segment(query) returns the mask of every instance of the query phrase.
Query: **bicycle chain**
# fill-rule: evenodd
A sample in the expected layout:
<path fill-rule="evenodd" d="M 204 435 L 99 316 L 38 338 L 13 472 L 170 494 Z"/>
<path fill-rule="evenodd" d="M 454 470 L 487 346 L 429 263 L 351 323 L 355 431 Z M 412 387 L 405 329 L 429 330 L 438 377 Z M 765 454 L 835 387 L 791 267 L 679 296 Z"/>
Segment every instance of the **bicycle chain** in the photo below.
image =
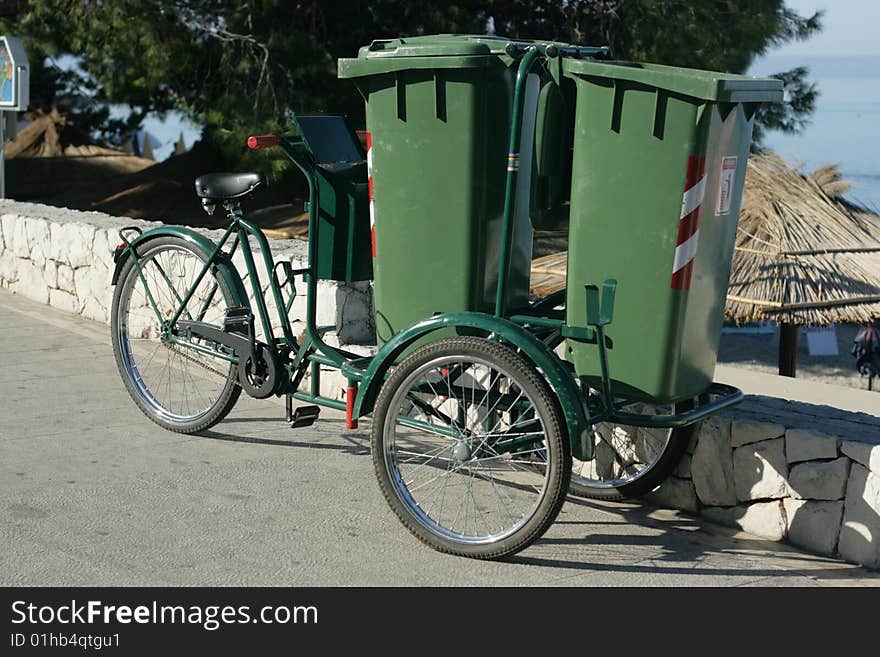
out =
<path fill-rule="evenodd" d="M 181 349 L 176 344 L 171 344 L 166 342 L 165 345 L 168 350 L 180 355 L 185 359 L 195 363 L 205 369 L 223 378 L 228 377 L 228 372 L 222 372 L 188 354 L 185 350 Z"/>

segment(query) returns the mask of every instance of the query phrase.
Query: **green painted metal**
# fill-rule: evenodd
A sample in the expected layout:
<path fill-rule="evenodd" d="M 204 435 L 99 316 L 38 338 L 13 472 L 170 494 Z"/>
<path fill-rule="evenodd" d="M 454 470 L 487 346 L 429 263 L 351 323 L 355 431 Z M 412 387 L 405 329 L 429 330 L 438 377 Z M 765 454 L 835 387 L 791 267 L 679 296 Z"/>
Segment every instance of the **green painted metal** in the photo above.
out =
<path fill-rule="evenodd" d="M 618 281 L 615 324 L 605 327 L 610 344 L 607 354 L 613 394 L 660 403 L 687 398 L 704 392 L 712 383 L 754 115 L 760 103 L 781 101 L 780 81 L 641 64 L 564 59 L 563 74 L 574 81 L 577 93 L 574 138 L 566 309 L 568 326 L 581 328 L 588 323 L 584 286 L 598 283 L 613 275 Z M 700 208 L 696 255 L 689 288 L 677 289 L 671 285 L 685 192 L 689 165 L 705 168 L 704 195 Z M 578 373 L 597 388 L 602 383 L 600 355 L 594 344 L 567 338 L 565 352 Z"/>
<path fill-rule="evenodd" d="M 526 80 L 543 53 L 536 48 L 532 48 L 526 52 L 519 64 L 517 71 L 512 107 L 512 116 L 510 120 L 510 132 L 508 152 L 508 165 L 505 185 L 501 240 L 501 248 L 498 268 L 495 299 L 495 315 L 501 317 L 505 315 L 507 299 L 507 285 L 510 275 L 510 261 L 514 228 L 514 220 L 513 216 L 516 200 L 516 183 L 519 165 L 511 166 L 510 161 L 515 158 L 514 162 L 519 162 L 524 97 Z"/>
<path fill-rule="evenodd" d="M 353 79 L 365 99 L 367 128 L 371 135 L 375 225 L 374 296 L 378 342 L 382 345 L 398 332 L 435 313 L 471 311 L 490 312 L 494 309 L 501 251 L 508 148 L 510 136 L 514 87 L 519 61 L 506 53 L 510 44 L 526 46 L 532 43 L 463 35 L 440 35 L 378 41 L 360 50 L 358 58 L 339 60 L 339 78 Z M 529 262 L 523 258 L 511 261 L 505 303 L 512 308 L 528 305 Z M 517 229 L 513 236 L 514 251 L 525 252 L 530 248 L 531 235 Z M 548 84 L 553 77 L 542 69 L 542 79 Z"/>
<path fill-rule="evenodd" d="M 366 157 L 356 137 L 341 117 L 328 115 L 316 116 L 294 116 L 293 120 L 302 146 L 301 158 L 305 160 L 316 185 L 316 198 L 310 199 L 309 207 L 316 210 L 317 220 L 308 237 L 317 242 L 316 259 L 311 264 L 317 278 L 349 282 L 372 279 L 368 187 Z"/>
<path fill-rule="evenodd" d="M 556 84 L 546 84 L 540 91 L 537 108 L 534 167 L 531 183 L 530 216 L 533 227 L 537 230 L 563 230 L 568 227 L 572 156 L 571 150 L 575 100 L 574 86 L 563 78 L 554 76 Z M 551 62 L 561 71 L 562 56 Z"/>
<path fill-rule="evenodd" d="M 372 412 L 375 400 L 389 370 L 404 351 L 424 338 L 436 340 L 447 334 L 462 331 L 471 334 L 478 332 L 506 342 L 521 350 L 541 372 L 556 395 L 566 426 L 573 450 L 585 459 L 592 457 L 592 442 L 586 438 L 589 424 L 585 403 L 574 380 L 555 354 L 526 330 L 506 319 L 482 313 L 465 312 L 442 314 L 422 321 L 400 332 L 382 346 L 365 371 L 355 402 L 354 415 L 360 417 Z"/>
<path fill-rule="evenodd" d="M 268 345 L 273 348 L 277 345 L 268 312 L 253 254 L 249 244 L 248 232 L 245 228 L 240 226 L 238 232 L 239 241 L 242 245 L 242 253 L 249 279 L 254 291 L 254 298 L 257 308 L 257 314 L 263 330 L 264 337 Z M 275 308 L 282 308 L 283 306 L 279 304 Z M 269 272 L 273 271 L 270 265 Z"/>
<path fill-rule="evenodd" d="M 567 59 L 564 63 L 564 72 L 571 74 L 591 77 L 597 80 L 614 81 L 637 84 L 626 86 L 630 88 L 642 85 L 699 100 L 728 103 L 778 103 L 782 101 L 782 83 L 776 79 L 724 73 L 646 63 L 619 61 L 600 62 L 583 60 Z"/>
<path fill-rule="evenodd" d="M 137 256 L 136 252 L 132 251 L 133 255 L 129 256 L 134 258 L 134 266 L 138 272 L 138 276 L 144 288 L 147 298 L 160 326 L 162 326 L 163 332 L 167 330 L 167 325 L 165 319 L 158 308 L 151 290 L 148 284 Z"/>
<path fill-rule="evenodd" d="M 398 424 L 412 428 L 418 429 L 425 432 L 441 435 L 451 438 L 458 439 L 462 438 L 462 431 L 449 427 L 449 428 L 403 416 L 398 416 L 397 421 Z"/>
<path fill-rule="evenodd" d="M 304 277 L 307 286 L 306 301 L 306 327 L 304 345 L 300 356 L 305 357 L 309 352 L 318 351 L 327 356 L 335 367 L 341 367 L 347 359 L 337 350 L 325 343 L 317 326 L 317 287 L 319 278 L 316 274 L 314 265 L 318 261 L 322 240 L 318 228 L 321 202 L 319 182 L 316 174 L 317 164 L 300 135 L 280 137 L 280 145 L 288 157 L 303 174 L 307 181 L 309 189 L 309 201 L 307 205 L 309 217 L 308 267 Z M 321 371 L 314 362 L 312 368 L 312 382 L 313 394 L 318 395 L 315 387 Z"/>
<path fill-rule="evenodd" d="M 687 426 L 737 404 L 743 400 L 744 394 L 741 390 L 734 387 L 716 382 L 711 384 L 701 397 L 701 403 L 692 410 L 673 415 L 650 415 L 623 412 L 610 408 L 591 417 L 595 423 L 604 421 L 651 428 L 679 428 Z M 714 400 L 705 399 L 709 394 L 719 397 Z"/>
<path fill-rule="evenodd" d="M 354 164 L 340 165 L 333 168 L 316 168 L 320 202 L 318 217 L 318 229 L 320 233 L 320 247 L 315 265 L 317 278 L 350 282 L 372 279 L 369 221 L 369 208 L 366 161 Z"/>
<path fill-rule="evenodd" d="M 291 395 L 298 400 L 324 406 L 337 410 L 346 411 L 346 406 L 345 402 L 321 396 L 317 394 L 312 394 L 300 392 L 295 392 Z"/>
<path fill-rule="evenodd" d="M 208 258 L 219 253 L 219 248 L 223 242 L 219 245 L 203 235 L 189 228 L 178 226 L 162 226 L 143 233 L 129 242 L 124 257 L 120 258 L 116 266 L 120 269 L 124 264 L 125 258 L 132 257 L 138 247 L 148 241 L 163 236 L 174 236 L 185 240 L 189 242 Z M 211 262 L 217 269 L 218 276 L 223 279 L 234 296 L 237 304 L 241 306 L 250 307 L 250 303 L 243 282 L 234 267 L 224 259 L 219 259 Z M 231 231 L 231 227 L 224 236 L 224 241 Z M 193 288 L 201 281 L 200 277 Z"/>

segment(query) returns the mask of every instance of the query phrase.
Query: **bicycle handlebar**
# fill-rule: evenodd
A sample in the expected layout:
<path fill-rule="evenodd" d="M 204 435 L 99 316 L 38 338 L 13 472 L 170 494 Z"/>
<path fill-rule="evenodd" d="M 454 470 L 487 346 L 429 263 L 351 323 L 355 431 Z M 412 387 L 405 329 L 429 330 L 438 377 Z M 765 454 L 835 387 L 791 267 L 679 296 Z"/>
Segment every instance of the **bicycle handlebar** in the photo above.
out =
<path fill-rule="evenodd" d="M 280 145 L 280 138 L 275 135 L 266 135 L 256 136 L 257 135 L 248 137 L 247 142 L 248 149 L 258 149 L 271 148 Z"/>

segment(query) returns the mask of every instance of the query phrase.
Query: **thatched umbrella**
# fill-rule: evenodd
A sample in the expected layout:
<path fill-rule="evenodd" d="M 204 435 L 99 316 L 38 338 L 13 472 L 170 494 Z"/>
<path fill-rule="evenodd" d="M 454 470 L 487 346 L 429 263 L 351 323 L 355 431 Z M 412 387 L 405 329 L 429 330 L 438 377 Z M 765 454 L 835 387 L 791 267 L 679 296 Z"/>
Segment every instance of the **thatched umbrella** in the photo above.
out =
<path fill-rule="evenodd" d="M 827 325 L 840 322 L 867 323 L 880 316 L 880 217 L 842 197 L 851 188 L 835 166 L 825 166 L 805 177 L 776 155 L 766 152 L 750 157 L 725 312 L 727 318 L 739 323 L 769 320 L 780 325 L 779 374 L 795 376 L 798 325 Z M 533 264 L 531 285 L 533 294 L 541 296 L 565 287 L 566 253 L 560 252 L 536 259 Z"/>
<path fill-rule="evenodd" d="M 798 325 L 827 325 L 840 322 L 865 323 L 880 315 L 880 217 L 843 200 L 841 195 L 849 189 L 834 166 L 824 167 L 807 176 L 800 174 L 775 154 L 766 153 L 750 158 L 725 313 L 727 317 L 738 323 L 772 319 L 780 325 L 779 374 L 794 376 Z"/>

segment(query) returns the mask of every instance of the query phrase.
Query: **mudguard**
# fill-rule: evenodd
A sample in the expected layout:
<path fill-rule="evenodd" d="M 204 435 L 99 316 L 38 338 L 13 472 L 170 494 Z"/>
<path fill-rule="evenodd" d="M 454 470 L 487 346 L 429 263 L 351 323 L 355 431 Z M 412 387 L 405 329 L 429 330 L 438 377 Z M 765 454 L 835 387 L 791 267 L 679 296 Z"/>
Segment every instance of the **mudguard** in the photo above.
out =
<path fill-rule="evenodd" d="M 189 228 L 177 226 L 161 226 L 138 235 L 134 240 L 124 242 L 116 251 L 114 255 L 115 266 L 111 283 L 116 286 L 121 272 L 133 252 L 141 245 L 149 241 L 160 237 L 169 236 L 180 238 L 190 243 L 207 258 L 216 250 L 217 244 L 207 237 Z M 236 298 L 236 305 L 250 308 L 250 301 L 241 277 L 232 263 L 224 252 L 220 251 L 215 259 L 214 266 L 216 274 L 224 280 Z"/>
<path fill-rule="evenodd" d="M 556 396 L 564 418 L 573 453 L 582 461 L 592 457 L 592 442 L 589 435 L 590 427 L 586 406 L 573 377 L 562 365 L 557 355 L 539 340 L 523 328 L 505 319 L 481 313 L 466 312 L 435 315 L 395 335 L 390 341 L 386 342 L 371 361 L 363 376 L 355 402 L 354 415 L 360 417 L 371 412 L 387 373 L 398 357 L 409 345 L 429 333 L 446 328 L 459 328 L 476 329 L 497 336 L 503 341 L 517 348 L 538 368 Z"/>

